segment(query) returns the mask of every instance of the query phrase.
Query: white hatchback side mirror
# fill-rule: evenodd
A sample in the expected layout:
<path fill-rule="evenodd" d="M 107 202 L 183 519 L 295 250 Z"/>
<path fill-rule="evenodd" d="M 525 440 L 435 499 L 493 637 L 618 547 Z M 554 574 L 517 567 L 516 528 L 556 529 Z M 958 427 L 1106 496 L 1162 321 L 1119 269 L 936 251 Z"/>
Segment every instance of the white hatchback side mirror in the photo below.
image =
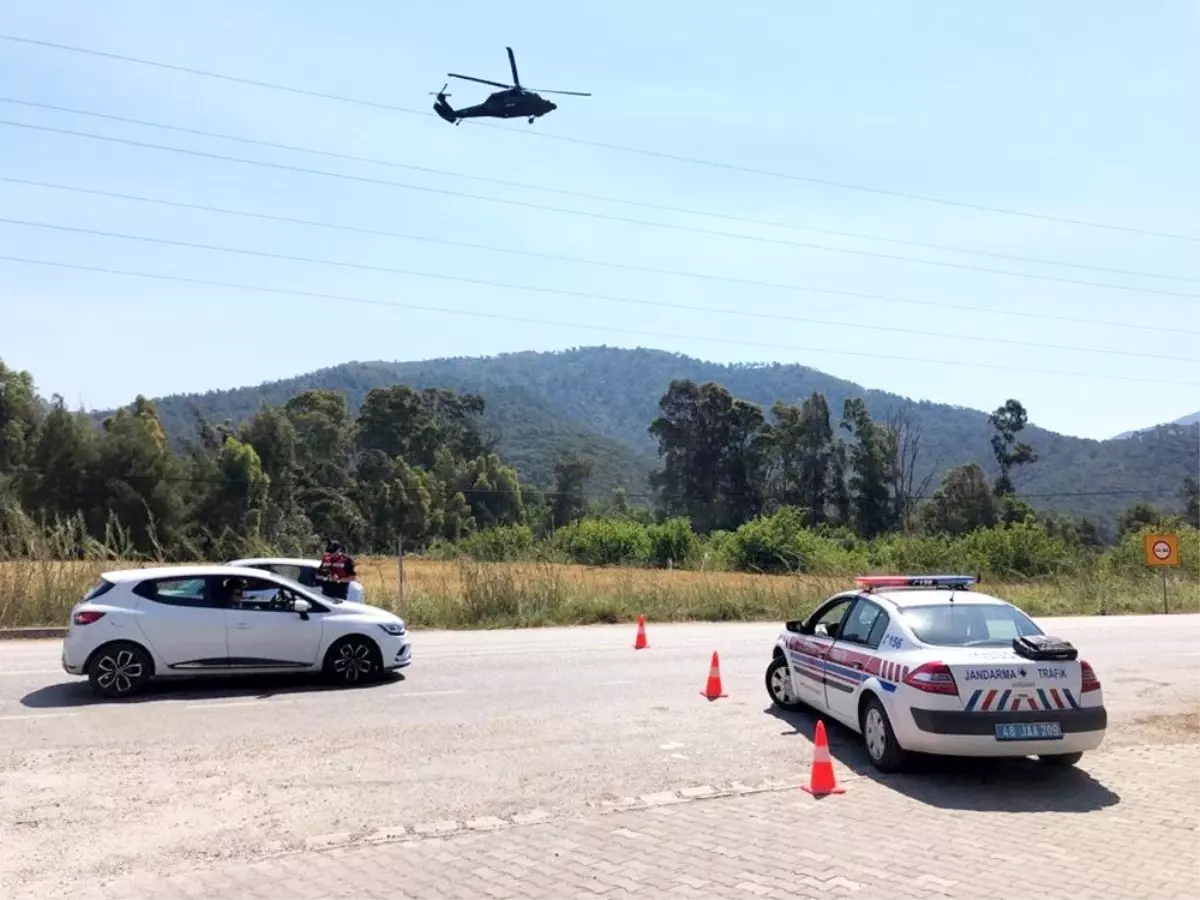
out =
<path fill-rule="evenodd" d="M 306 618 L 308 613 L 312 607 L 310 602 L 303 598 L 297 598 L 293 604 L 293 611 L 301 615 L 301 617 Z"/>

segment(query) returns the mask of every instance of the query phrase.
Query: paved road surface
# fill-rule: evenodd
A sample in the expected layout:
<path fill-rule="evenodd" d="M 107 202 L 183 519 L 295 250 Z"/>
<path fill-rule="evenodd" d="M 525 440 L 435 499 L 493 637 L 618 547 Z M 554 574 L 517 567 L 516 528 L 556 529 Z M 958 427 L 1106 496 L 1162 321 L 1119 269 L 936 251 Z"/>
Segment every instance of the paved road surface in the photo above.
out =
<path fill-rule="evenodd" d="M 239 895 L 262 855 L 304 851 L 286 865 L 327 873 L 337 854 L 361 854 L 405 871 L 457 875 L 458 882 L 405 890 L 394 880 L 350 890 L 351 895 L 488 893 L 464 883 L 466 863 L 428 865 L 439 854 L 457 855 L 479 870 L 487 854 L 531 855 L 553 837 L 591 849 L 561 849 L 539 866 L 560 875 L 522 884 L 523 895 L 579 893 L 567 876 L 587 879 L 579 855 L 609 866 L 614 855 L 661 866 L 661 879 L 634 880 L 639 897 L 687 890 L 688 867 L 682 846 L 715 818 L 723 846 L 735 854 L 756 846 L 784 852 L 806 827 L 772 830 L 766 817 L 777 805 L 821 825 L 820 855 L 845 842 L 845 830 L 862 827 L 895 845 L 900 818 L 940 829 L 976 862 L 1021 837 L 1093 858 L 1095 819 L 1128 836 L 1127 854 L 1162 854 L 1182 837 L 1195 850 L 1199 775 L 1194 754 L 1200 693 L 1200 616 L 1056 620 L 1043 626 L 1074 641 L 1101 676 L 1113 721 L 1108 744 L 1083 762 L 1084 773 L 1041 774 L 1019 764 L 930 771 L 885 779 L 875 777 L 849 734 L 833 730 L 834 758 L 853 792 L 809 806 L 779 781 L 795 783 L 807 773 L 812 723 L 805 717 L 780 718 L 770 712 L 762 677 L 776 625 L 650 625 L 650 650 L 633 652 L 631 627 L 416 635 L 416 662 L 403 680 L 348 692 L 277 680 L 161 687 L 135 703 L 94 704 L 84 683 L 61 672 L 56 641 L 0 644 L 0 896 L 45 896 L 100 889 L 173 892 L 172 884 L 206 884 L 198 875 L 173 883 L 170 875 L 195 866 L 220 882 L 199 896 Z M 711 704 L 699 697 L 713 649 L 720 651 L 727 698 Z M 901 892 L 865 872 L 844 874 L 829 860 L 812 870 L 886 895 Z M 938 875 L 959 893 L 1004 894 L 1004 885 L 950 872 Z M 944 858 L 942 840 L 917 829 L 928 860 Z M 1161 881 L 1191 860 L 1176 851 L 1170 863 L 1154 860 Z M 744 877 L 731 886 L 713 878 L 715 893 L 755 894 Z M 609 810 L 671 799 L 687 801 L 642 812 Z M 725 879 L 759 870 L 743 859 Z M 1055 811 L 1042 818 L 1019 814 L 1043 805 Z M 752 789 L 762 792 L 739 797 L 697 799 Z M 408 843 L 441 830 L 451 835 Z M 642 837 L 611 836 L 621 827 Z M 494 834 L 469 832 L 503 824 Z"/>

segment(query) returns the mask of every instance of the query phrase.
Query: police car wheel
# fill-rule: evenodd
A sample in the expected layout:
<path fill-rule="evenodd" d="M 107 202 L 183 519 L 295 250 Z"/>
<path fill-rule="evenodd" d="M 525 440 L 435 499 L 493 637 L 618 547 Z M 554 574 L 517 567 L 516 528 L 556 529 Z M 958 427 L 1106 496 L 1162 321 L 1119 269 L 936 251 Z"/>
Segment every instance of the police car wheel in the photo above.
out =
<path fill-rule="evenodd" d="M 766 686 L 770 697 L 775 705 L 784 710 L 793 711 L 802 708 L 803 704 L 797 695 L 791 680 L 788 663 L 784 656 L 775 656 L 766 671 Z"/>
<path fill-rule="evenodd" d="M 881 772 L 895 772 L 903 766 L 906 755 L 898 743 L 887 715 L 881 703 L 874 697 L 868 697 L 863 706 L 860 716 L 860 726 L 867 752 L 872 764 Z"/>
<path fill-rule="evenodd" d="M 1083 752 L 1073 752 L 1075 753 L 1040 755 L 1037 757 L 1039 762 L 1045 765 L 1056 767 L 1070 767 L 1076 765 L 1082 758 Z"/>

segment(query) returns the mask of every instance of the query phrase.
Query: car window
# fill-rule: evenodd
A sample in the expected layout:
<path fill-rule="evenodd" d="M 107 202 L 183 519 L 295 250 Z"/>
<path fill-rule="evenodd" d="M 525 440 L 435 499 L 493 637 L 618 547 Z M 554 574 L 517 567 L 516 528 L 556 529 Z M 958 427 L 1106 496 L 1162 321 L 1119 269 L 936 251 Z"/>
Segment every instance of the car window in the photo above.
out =
<path fill-rule="evenodd" d="M 840 623 L 846 612 L 853 598 L 845 598 L 835 603 L 820 616 L 813 624 L 814 628 L 813 633 L 819 636 L 825 636 L 836 637 Z"/>
<path fill-rule="evenodd" d="M 866 645 L 876 622 L 883 613 L 881 608 L 875 603 L 862 599 L 858 599 L 848 617 L 839 640 Z"/>
<path fill-rule="evenodd" d="M 318 613 L 327 611 L 308 598 L 286 587 L 264 579 L 247 578 L 241 579 L 244 583 L 239 592 L 234 584 L 226 595 L 226 604 L 231 608 L 242 610 L 272 613 L 293 613 L 296 599 L 305 599 L 310 605 L 309 612 Z"/>
<path fill-rule="evenodd" d="M 114 587 L 114 583 L 101 578 L 89 588 L 82 598 L 80 602 L 87 602 L 93 600 L 106 593 Z"/>
<path fill-rule="evenodd" d="M 917 638 L 924 643 L 942 646 L 1002 646 L 1010 644 L 1014 637 L 1042 634 L 1041 629 L 1025 614 L 1009 605 L 976 603 L 970 604 L 944 604 L 909 607 L 900 613 Z"/>
<path fill-rule="evenodd" d="M 872 649 L 877 649 L 880 645 L 890 623 L 889 615 L 881 610 L 870 630 L 867 641 L 867 646 Z"/>
<path fill-rule="evenodd" d="M 279 575 L 284 578 L 303 584 L 303 567 L 296 565 L 279 563 L 266 566 L 267 570 Z"/>
<path fill-rule="evenodd" d="M 207 607 L 211 605 L 206 587 L 206 580 L 202 577 L 190 578 L 162 578 L 143 581 L 134 588 L 134 593 L 160 604 L 187 607 Z"/>

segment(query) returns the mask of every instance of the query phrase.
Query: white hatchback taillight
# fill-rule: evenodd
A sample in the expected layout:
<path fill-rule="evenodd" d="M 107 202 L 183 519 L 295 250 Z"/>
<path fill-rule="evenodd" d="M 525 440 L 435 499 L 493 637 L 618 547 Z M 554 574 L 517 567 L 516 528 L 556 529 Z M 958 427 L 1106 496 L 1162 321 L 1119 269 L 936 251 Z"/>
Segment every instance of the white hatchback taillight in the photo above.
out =
<path fill-rule="evenodd" d="M 99 611 L 90 611 L 86 610 L 75 613 L 73 617 L 73 624 L 81 626 L 87 625 L 97 621 L 103 617 L 106 613 Z"/>
<path fill-rule="evenodd" d="M 928 662 L 911 671 L 903 681 L 907 685 L 927 693 L 958 696 L 958 688 L 950 668 L 942 662 Z"/>

